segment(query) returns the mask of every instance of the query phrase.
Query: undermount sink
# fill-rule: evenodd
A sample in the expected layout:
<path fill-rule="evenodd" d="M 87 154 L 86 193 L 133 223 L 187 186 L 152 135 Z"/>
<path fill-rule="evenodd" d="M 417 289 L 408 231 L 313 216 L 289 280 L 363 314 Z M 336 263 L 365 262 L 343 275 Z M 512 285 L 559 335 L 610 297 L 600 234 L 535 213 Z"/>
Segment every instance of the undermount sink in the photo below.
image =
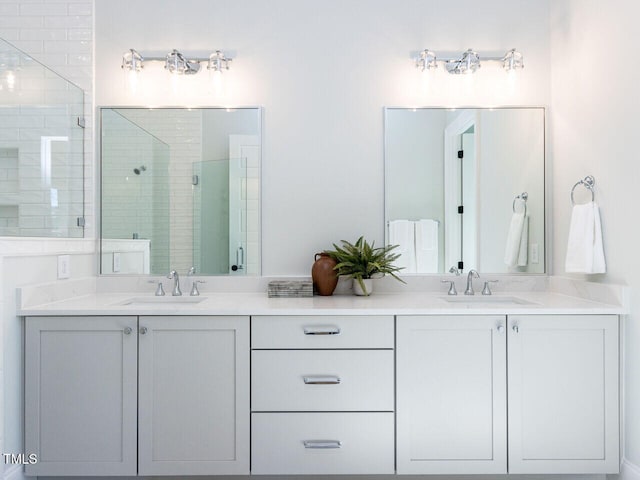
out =
<path fill-rule="evenodd" d="M 474 305 L 484 304 L 501 305 L 537 305 L 536 303 L 517 297 L 512 296 L 486 295 L 463 295 L 461 296 L 453 296 L 441 297 L 444 301 L 451 303 Z"/>
<path fill-rule="evenodd" d="M 118 305 L 150 305 L 159 304 L 163 305 L 170 304 L 197 304 L 207 299 L 207 297 L 193 296 L 143 296 L 139 297 L 134 297 L 118 303 Z"/>

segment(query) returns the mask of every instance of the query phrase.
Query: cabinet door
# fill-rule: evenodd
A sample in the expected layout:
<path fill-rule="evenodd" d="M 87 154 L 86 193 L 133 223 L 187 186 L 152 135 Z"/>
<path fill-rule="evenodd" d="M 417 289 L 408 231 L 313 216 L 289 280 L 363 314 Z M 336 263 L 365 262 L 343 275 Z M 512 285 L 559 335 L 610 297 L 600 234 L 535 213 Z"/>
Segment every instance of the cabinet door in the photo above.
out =
<path fill-rule="evenodd" d="M 619 464 L 618 371 L 618 317 L 610 315 L 546 315 L 542 316 L 509 316 L 509 366 L 509 473 L 618 473 Z"/>
<path fill-rule="evenodd" d="M 25 367 L 25 452 L 38 454 L 38 463 L 25 466 L 26 475 L 79 476 L 135 475 L 136 471 L 137 317 L 28 317 L 26 322 Z"/>
<path fill-rule="evenodd" d="M 192 475 L 249 474 L 249 317 L 139 317 L 139 432 L 138 447 L 139 475 Z"/>
<path fill-rule="evenodd" d="M 506 320 L 504 316 L 398 316 L 397 324 L 397 474 L 422 474 L 506 473 Z"/>

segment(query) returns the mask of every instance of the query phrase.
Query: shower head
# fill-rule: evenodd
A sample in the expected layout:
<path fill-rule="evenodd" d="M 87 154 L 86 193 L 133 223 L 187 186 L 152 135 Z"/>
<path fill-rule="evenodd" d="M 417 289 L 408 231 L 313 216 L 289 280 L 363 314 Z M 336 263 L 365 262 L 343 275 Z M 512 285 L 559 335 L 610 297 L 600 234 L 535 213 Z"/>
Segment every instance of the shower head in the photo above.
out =
<path fill-rule="evenodd" d="M 140 165 L 142 166 L 133 169 L 133 170 L 136 175 L 140 175 L 140 173 L 146 171 L 146 167 L 144 165 Z"/>

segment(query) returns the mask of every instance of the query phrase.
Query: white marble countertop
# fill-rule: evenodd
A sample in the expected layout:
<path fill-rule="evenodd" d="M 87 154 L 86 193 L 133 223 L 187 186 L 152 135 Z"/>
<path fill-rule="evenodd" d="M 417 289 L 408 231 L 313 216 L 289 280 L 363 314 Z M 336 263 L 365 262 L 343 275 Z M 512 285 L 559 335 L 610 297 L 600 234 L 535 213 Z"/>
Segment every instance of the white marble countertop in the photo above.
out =
<path fill-rule="evenodd" d="M 473 315 L 492 314 L 625 314 L 627 309 L 623 306 L 599 302 L 564 294 L 548 292 L 503 292 L 486 298 L 477 293 L 471 300 L 463 295 L 452 297 L 436 292 L 407 292 L 375 293 L 369 297 L 360 297 L 352 295 L 335 295 L 328 297 L 315 296 L 311 298 L 268 298 L 267 293 L 216 293 L 204 292 L 201 297 L 170 297 L 156 297 L 152 294 L 133 293 L 91 293 L 37 305 L 19 306 L 17 314 L 22 316 L 117 315 L 341 315 L 414 315 L 427 314 L 450 315 L 469 314 Z M 188 303 L 194 298 L 199 299 L 199 303 Z"/>

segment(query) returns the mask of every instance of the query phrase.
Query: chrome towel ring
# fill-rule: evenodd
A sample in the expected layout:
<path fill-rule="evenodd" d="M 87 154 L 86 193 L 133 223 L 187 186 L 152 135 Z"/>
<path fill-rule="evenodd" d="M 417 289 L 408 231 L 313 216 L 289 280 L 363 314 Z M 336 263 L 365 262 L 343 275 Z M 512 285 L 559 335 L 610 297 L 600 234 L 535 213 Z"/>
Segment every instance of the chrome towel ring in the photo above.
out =
<path fill-rule="evenodd" d="M 520 199 L 522 201 L 524 208 L 524 214 L 526 217 L 527 211 L 527 206 L 528 194 L 526 191 L 515 197 L 512 204 L 512 209 L 515 214 L 516 212 L 516 201 Z"/>
<path fill-rule="evenodd" d="M 595 200 L 594 187 L 595 183 L 595 179 L 592 175 L 588 175 L 583 179 L 575 183 L 571 190 L 570 197 L 572 206 L 575 206 L 576 204 L 574 200 L 574 191 L 577 186 L 582 185 L 591 192 L 591 201 L 593 202 Z"/>

